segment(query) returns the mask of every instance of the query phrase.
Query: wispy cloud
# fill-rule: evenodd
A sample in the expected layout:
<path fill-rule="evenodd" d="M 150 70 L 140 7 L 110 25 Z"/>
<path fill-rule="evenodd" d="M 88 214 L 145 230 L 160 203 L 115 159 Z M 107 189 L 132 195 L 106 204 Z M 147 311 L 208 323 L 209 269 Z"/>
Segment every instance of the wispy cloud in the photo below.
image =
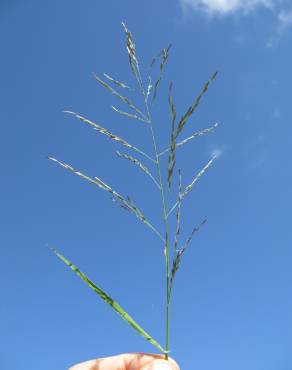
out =
<path fill-rule="evenodd" d="M 266 155 L 264 154 L 261 155 L 257 158 L 253 160 L 250 164 L 249 169 L 252 170 L 256 170 L 263 166 L 266 163 L 267 159 Z"/>
<path fill-rule="evenodd" d="M 277 21 L 274 27 L 274 32 L 270 39 L 268 41 L 266 46 L 269 48 L 273 48 L 279 41 L 287 29 L 291 27 L 292 25 L 292 8 L 288 9 L 281 9 L 277 14 Z"/>
<path fill-rule="evenodd" d="M 278 120 L 281 116 L 281 111 L 277 108 L 275 108 L 272 113 L 272 117 L 273 119 Z"/>
<path fill-rule="evenodd" d="M 277 16 L 277 28 L 276 32 L 279 39 L 282 35 L 287 29 L 288 28 L 292 26 L 292 9 L 286 10 L 281 9 Z"/>
<path fill-rule="evenodd" d="M 288 28 L 292 27 L 292 0 L 179 0 L 180 3 L 184 12 L 188 14 L 190 10 L 204 14 L 212 18 L 221 17 L 219 18 L 230 17 L 234 15 L 241 15 L 246 16 L 253 12 L 264 10 L 268 10 L 274 17 L 274 21 L 270 25 L 272 34 L 265 46 L 272 49 L 279 41 Z M 236 42 L 242 42 L 244 39 L 242 35 L 239 39 L 235 39 Z"/>
<path fill-rule="evenodd" d="M 223 153 L 223 149 L 221 148 L 215 148 L 211 150 L 209 154 L 210 154 L 211 157 L 217 157 L 217 158 L 221 157 Z"/>
<path fill-rule="evenodd" d="M 278 15 L 279 28 L 283 30 L 292 25 L 292 9 L 288 11 L 282 10 L 280 11 Z"/>
<path fill-rule="evenodd" d="M 255 9 L 259 7 L 273 9 L 276 4 L 282 0 L 180 0 L 184 7 L 192 7 L 190 8 L 201 10 L 211 15 L 225 15 L 232 14 L 236 12 L 240 12 L 246 14 Z"/>

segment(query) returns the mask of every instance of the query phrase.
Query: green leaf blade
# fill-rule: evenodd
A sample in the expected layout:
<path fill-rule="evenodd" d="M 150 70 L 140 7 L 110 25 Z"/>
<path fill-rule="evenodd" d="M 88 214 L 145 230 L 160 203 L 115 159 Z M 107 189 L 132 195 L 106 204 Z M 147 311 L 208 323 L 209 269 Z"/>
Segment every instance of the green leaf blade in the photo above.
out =
<path fill-rule="evenodd" d="M 150 335 L 124 310 L 121 306 L 104 291 L 90 280 L 89 278 L 74 265 L 60 253 L 55 249 L 51 248 L 52 252 L 64 263 L 78 276 L 103 300 L 116 311 L 123 320 L 124 320 L 134 329 L 145 339 L 154 346 L 162 353 L 166 353 L 163 347 Z"/>

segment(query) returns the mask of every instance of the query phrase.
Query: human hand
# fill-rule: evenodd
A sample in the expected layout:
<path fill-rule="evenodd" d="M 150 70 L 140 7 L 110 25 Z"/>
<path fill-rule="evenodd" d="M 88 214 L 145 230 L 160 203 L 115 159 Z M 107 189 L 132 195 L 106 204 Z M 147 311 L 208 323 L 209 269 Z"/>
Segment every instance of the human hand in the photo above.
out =
<path fill-rule="evenodd" d="M 171 358 L 167 361 L 160 355 L 141 353 L 131 353 L 129 354 L 124 354 L 98 359 L 84 362 L 76 365 L 70 368 L 69 370 L 179 370 L 178 364 Z"/>

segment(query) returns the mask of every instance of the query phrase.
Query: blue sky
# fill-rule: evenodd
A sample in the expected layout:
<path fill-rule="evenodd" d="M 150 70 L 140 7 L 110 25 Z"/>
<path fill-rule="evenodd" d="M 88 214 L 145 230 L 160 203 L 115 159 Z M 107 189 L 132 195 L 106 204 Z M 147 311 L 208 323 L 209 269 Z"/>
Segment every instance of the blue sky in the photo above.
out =
<path fill-rule="evenodd" d="M 183 114 L 213 72 L 218 69 L 219 75 L 185 129 L 184 138 L 196 131 L 220 123 L 216 132 L 193 141 L 180 150 L 177 159 L 185 187 L 214 153 L 220 154 L 215 164 L 194 187 L 183 207 L 181 241 L 185 241 L 194 225 L 207 218 L 208 222 L 196 236 L 184 256 L 175 284 L 171 314 L 170 341 L 171 353 L 184 369 L 289 370 L 292 364 L 291 352 L 292 299 L 291 282 L 291 211 L 292 181 L 290 161 L 291 133 L 291 76 L 292 8 L 288 1 L 248 0 L 186 0 L 134 2 L 109 0 L 105 2 L 72 0 L 43 2 L 10 0 L 0 4 L 0 38 L 1 42 L 0 75 L 1 115 L 2 127 L 0 153 L 1 165 L 1 284 L 0 322 L 1 328 L 0 367 L 7 370 L 29 369 L 62 370 L 80 361 L 122 352 L 143 351 L 150 352 L 154 349 L 141 338 L 52 255 L 47 246 L 56 247 L 116 299 L 160 342 L 164 341 L 164 271 L 162 247 L 156 236 L 133 216 L 118 208 L 106 194 L 47 160 L 49 154 L 93 176 L 98 176 L 124 195 L 129 194 L 158 227 L 162 228 L 159 196 L 148 177 L 125 161 L 117 158 L 114 150 L 123 149 L 61 111 L 65 109 L 73 110 L 103 125 L 112 131 L 150 152 L 150 135 L 143 124 L 120 117 L 109 108 L 112 104 L 125 108 L 92 80 L 92 71 L 100 75 L 105 72 L 133 86 L 134 82 L 128 65 L 121 22 L 125 21 L 135 37 L 143 77 L 153 55 L 171 42 L 173 46 L 153 114 L 159 147 L 163 148 L 167 142 L 171 123 L 167 100 L 167 84 L 173 80 L 173 94 L 178 116 Z"/>

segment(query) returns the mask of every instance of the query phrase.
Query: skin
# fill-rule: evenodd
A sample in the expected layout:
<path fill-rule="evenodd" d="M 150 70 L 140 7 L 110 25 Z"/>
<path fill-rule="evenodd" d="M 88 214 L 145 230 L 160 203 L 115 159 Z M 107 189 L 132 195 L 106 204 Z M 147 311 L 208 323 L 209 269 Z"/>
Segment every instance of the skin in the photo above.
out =
<path fill-rule="evenodd" d="M 160 355 L 141 353 L 131 353 L 127 354 L 123 354 L 94 360 L 87 361 L 73 366 L 68 370 L 179 370 L 178 364 L 171 358 L 167 361 L 162 358 L 164 357 Z"/>

